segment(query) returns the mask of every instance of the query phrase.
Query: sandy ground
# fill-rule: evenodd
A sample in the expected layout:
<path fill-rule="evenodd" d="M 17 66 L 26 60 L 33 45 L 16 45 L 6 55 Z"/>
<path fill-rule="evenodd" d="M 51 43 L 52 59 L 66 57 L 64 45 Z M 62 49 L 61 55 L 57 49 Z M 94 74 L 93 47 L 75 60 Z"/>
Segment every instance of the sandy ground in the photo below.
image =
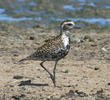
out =
<path fill-rule="evenodd" d="M 72 42 L 71 45 L 71 49 L 68 55 L 63 59 L 58 62 L 56 73 L 56 83 L 58 87 L 54 88 L 52 82 L 49 77 L 47 73 L 40 67 L 40 61 L 27 61 L 22 63 L 18 63 L 19 60 L 27 56 L 33 52 L 41 45 L 43 41 L 56 35 L 54 30 L 49 30 L 49 32 L 45 32 L 43 28 L 22 28 L 20 29 L 10 25 L 3 30 L 0 31 L 0 100 L 110 100 L 110 35 L 108 32 L 100 33 L 100 34 L 95 31 L 93 33 L 92 30 L 89 34 L 85 32 L 81 32 L 80 30 L 80 33 L 75 32 L 75 36 L 71 37 Z M 52 72 L 54 62 L 45 62 L 45 66 Z M 77 41 L 73 39 L 78 37 L 81 41 Z"/>

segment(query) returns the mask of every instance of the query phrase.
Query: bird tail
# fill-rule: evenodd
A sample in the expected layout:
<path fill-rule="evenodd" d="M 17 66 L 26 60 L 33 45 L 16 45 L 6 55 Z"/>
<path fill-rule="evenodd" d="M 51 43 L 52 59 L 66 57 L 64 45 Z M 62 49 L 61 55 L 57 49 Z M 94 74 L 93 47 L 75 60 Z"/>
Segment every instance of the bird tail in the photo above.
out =
<path fill-rule="evenodd" d="M 21 62 L 28 60 L 31 60 L 31 57 L 29 56 L 25 58 L 24 58 L 18 61 Z"/>

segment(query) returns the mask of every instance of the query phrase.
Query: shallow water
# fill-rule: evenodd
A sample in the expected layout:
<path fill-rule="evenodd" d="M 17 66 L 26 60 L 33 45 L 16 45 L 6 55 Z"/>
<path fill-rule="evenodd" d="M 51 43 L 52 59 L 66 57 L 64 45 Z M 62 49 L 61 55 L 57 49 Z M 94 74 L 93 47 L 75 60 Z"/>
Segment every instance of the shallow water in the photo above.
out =
<path fill-rule="evenodd" d="M 11 1 L 5 0 L 0 0 L 0 20 L 7 21 L 17 21 L 32 20 L 39 21 L 41 25 L 42 24 L 52 24 L 54 20 L 55 21 L 61 21 L 65 19 L 72 19 L 74 21 L 83 21 L 85 22 L 98 24 L 106 26 L 110 26 L 110 15 L 107 16 L 106 14 L 106 10 L 110 11 L 110 0 L 66 0 L 47 0 L 48 1 L 42 0 L 9 0 Z M 91 13 L 94 8 L 97 10 L 98 9 L 103 9 L 105 10 L 104 14 L 101 15 L 99 11 L 99 14 L 88 15 L 82 13 L 82 14 L 77 12 L 81 10 L 83 11 L 84 10 L 90 9 L 90 11 Z"/>

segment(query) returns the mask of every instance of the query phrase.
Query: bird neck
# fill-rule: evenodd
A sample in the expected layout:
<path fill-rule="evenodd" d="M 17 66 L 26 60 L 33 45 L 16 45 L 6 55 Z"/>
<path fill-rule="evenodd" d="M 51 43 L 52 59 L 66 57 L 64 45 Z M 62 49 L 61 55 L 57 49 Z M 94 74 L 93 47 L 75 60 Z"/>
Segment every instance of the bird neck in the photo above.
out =
<path fill-rule="evenodd" d="M 62 30 L 61 28 L 60 33 L 60 35 L 63 35 L 64 34 L 69 37 L 69 35 L 70 31 L 66 30 Z"/>

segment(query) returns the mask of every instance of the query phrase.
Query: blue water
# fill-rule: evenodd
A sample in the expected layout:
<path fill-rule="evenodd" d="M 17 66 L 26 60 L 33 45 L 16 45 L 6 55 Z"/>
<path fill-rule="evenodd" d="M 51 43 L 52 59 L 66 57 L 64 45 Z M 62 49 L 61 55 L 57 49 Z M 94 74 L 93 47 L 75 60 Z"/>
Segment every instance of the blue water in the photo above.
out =
<path fill-rule="evenodd" d="M 110 24 L 110 18 L 68 18 L 74 21 L 83 21 L 91 23 L 95 23 L 93 24 L 97 23 L 95 24 L 100 24 L 104 26 L 109 26 Z M 66 19 L 64 19 L 55 19 L 58 21 L 62 21 Z"/>
<path fill-rule="evenodd" d="M 62 7 L 66 10 L 81 10 L 82 8 L 83 7 L 78 7 L 76 8 L 72 5 L 65 5 Z"/>
<path fill-rule="evenodd" d="M 106 26 L 110 26 L 110 18 L 94 17 L 96 16 L 88 17 L 79 17 L 73 18 L 73 16 L 68 16 L 70 17 L 64 15 L 65 11 L 68 11 L 72 13 L 74 11 L 84 9 L 82 8 L 86 5 L 94 7 L 98 7 L 103 8 L 110 9 L 110 0 L 69 0 L 67 1 L 74 2 L 78 1 L 77 6 L 73 3 L 66 3 L 68 4 L 60 2 L 58 3 L 61 3 L 61 6 L 64 10 L 61 11 L 60 9 L 56 9 L 58 13 L 48 13 L 47 9 L 48 11 L 49 9 L 47 4 L 47 7 L 48 9 L 43 8 L 42 10 L 41 8 L 36 11 L 32 11 L 30 8 L 34 6 L 39 6 L 41 5 L 36 2 L 37 1 L 41 1 L 39 0 L 30 0 L 27 7 L 26 3 L 25 5 L 26 0 L 16 0 L 16 3 L 11 2 L 10 5 L 11 6 L 16 8 L 10 10 L 8 9 L 10 13 L 18 14 L 20 13 L 24 13 L 24 12 L 28 15 L 30 16 L 25 16 L 25 15 L 21 17 L 14 17 L 10 15 L 12 14 L 7 13 L 7 10 L 5 6 L 0 8 L 0 20 L 3 21 L 18 21 L 16 22 L 28 20 L 30 21 L 33 20 L 37 21 L 41 21 L 41 23 L 46 24 L 52 24 L 52 21 L 61 21 L 68 18 L 69 19 L 73 20 L 74 21 L 84 21 L 90 23 L 98 24 Z M 102 1 L 102 3 L 100 2 Z M 50 3 L 52 3 L 51 1 Z M 53 5 L 54 7 L 54 4 Z"/>

